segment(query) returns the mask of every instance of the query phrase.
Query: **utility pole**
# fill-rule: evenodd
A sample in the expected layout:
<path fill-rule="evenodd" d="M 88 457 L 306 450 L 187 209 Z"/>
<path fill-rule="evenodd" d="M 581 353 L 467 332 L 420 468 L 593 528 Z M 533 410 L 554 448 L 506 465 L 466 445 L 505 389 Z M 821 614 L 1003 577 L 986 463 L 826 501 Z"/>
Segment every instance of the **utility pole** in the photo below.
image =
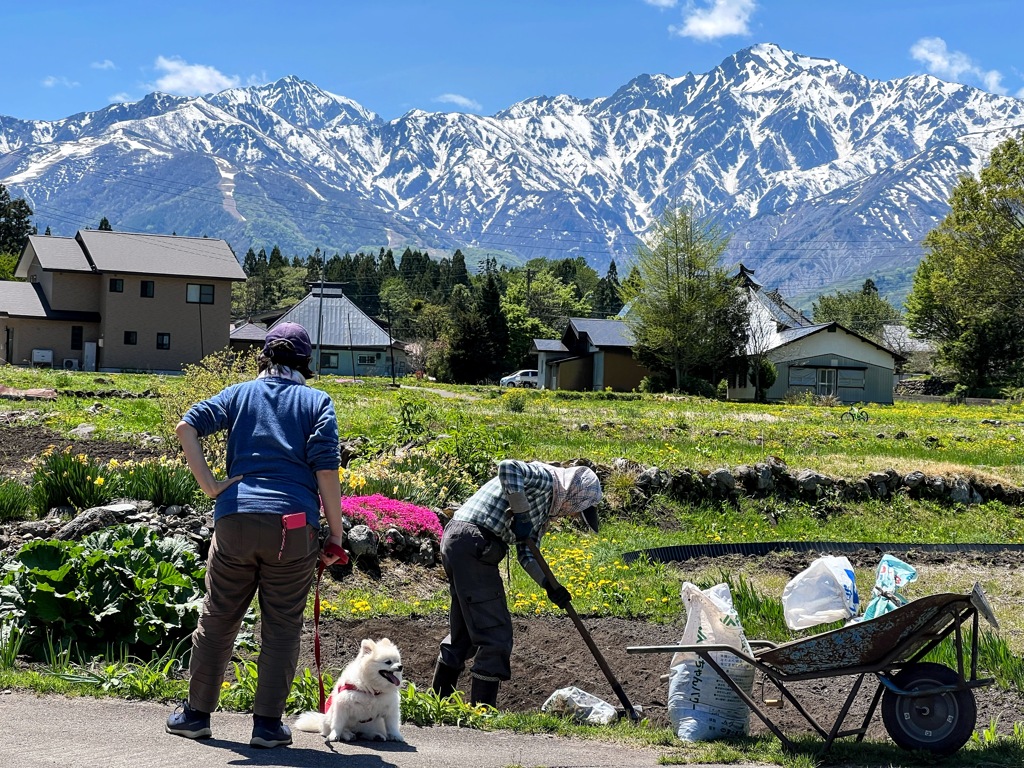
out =
<path fill-rule="evenodd" d="M 389 303 L 386 307 L 388 326 L 389 347 L 391 370 L 392 386 L 396 388 L 394 353 L 392 331 L 391 308 Z"/>
<path fill-rule="evenodd" d="M 325 265 L 325 260 L 321 256 L 320 273 L 320 288 L 318 320 L 317 341 L 316 372 L 318 379 L 321 374 L 322 346 L 323 307 L 324 295 Z"/>

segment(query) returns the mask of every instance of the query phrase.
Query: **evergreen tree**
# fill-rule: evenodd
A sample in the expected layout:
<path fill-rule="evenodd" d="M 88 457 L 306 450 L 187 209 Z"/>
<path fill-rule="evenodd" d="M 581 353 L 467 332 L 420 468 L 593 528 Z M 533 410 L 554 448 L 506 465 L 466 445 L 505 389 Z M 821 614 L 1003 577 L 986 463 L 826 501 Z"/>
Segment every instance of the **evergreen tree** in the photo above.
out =
<path fill-rule="evenodd" d="M 0 252 L 20 256 L 29 235 L 33 233 L 33 227 L 31 221 L 32 211 L 23 198 L 12 199 L 6 187 L 0 183 Z"/>
<path fill-rule="evenodd" d="M 100 231 L 113 231 L 111 225 L 106 217 L 102 217 L 99 223 L 97 230 Z"/>
<path fill-rule="evenodd" d="M 465 257 L 458 248 L 453 255 L 451 262 L 451 277 L 450 282 L 452 287 L 459 285 L 470 286 L 470 277 L 466 266 Z"/>
<path fill-rule="evenodd" d="M 49 226 L 49 225 L 45 228 L 44 236 L 51 236 L 51 230 Z"/>
<path fill-rule="evenodd" d="M 621 310 L 623 304 L 621 296 L 622 288 L 618 280 L 616 263 L 613 258 L 605 276 L 599 280 L 593 296 L 593 314 L 600 319 L 614 316 Z"/>
<path fill-rule="evenodd" d="M 484 377 L 492 377 L 501 373 L 505 366 L 509 345 L 509 328 L 501 307 L 501 297 L 495 276 L 489 273 L 486 277 L 477 303 L 477 312 L 484 322 L 485 338 L 481 340 L 480 363 Z"/>

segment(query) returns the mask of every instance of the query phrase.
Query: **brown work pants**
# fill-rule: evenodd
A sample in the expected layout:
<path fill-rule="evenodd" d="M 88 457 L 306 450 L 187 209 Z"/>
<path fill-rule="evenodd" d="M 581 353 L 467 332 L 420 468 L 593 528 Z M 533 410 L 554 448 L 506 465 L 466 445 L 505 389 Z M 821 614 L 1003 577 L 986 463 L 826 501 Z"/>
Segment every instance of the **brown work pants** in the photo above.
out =
<path fill-rule="evenodd" d="M 254 596 L 258 593 L 260 627 L 260 650 L 257 664 L 258 681 L 253 714 L 279 718 L 283 713 L 297 664 L 303 615 L 320 546 L 315 529 L 309 526 L 288 530 L 282 550 L 282 516 L 274 514 L 233 514 L 219 519 L 216 524 L 209 555 L 205 582 L 207 591 L 198 625 L 192 636 L 189 706 L 208 713 L 215 710 L 237 633 Z"/>

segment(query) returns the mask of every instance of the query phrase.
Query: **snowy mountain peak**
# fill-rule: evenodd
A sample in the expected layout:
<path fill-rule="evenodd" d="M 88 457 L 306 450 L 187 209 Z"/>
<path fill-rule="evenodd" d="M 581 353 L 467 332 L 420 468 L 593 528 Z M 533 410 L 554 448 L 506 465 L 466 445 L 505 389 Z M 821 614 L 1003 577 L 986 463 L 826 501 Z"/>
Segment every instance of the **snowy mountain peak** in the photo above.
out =
<path fill-rule="evenodd" d="M 299 128 L 322 128 L 330 125 L 367 124 L 380 123 L 380 118 L 351 99 L 328 92 L 305 80 L 289 75 L 274 82 L 258 86 L 230 89 L 210 97 L 210 102 L 228 108 L 238 105 L 259 105 L 273 112 Z"/>
<path fill-rule="evenodd" d="M 764 42 L 739 51 L 705 74 L 640 74 L 607 97 L 582 99 L 566 94 L 528 98 L 490 116 L 415 110 L 388 122 L 351 100 L 296 77 L 192 99 L 154 93 L 137 102 L 48 122 L 0 117 L 0 181 L 36 209 L 36 225 L 67 235 L 106 216 L 116 229 L 222 236 L 239 252 L 278 244 L 287 254 L 305 254 L 318 247 L 341 251 L 373 245 L 428 247 L 433 252 L 471 247 L 508 253 L 510 259 L 583 256 L 600 271 L 612 259 L 628 264 L 640 236 L 667 205 L 687 204 L 721 222 L 732 235 L 727 257 L 756 268 L 757 280 L 790 296 L 869 277 L 895 297 L 921 255 L 920 240 L 948 211 L 948 195 L 960 174 L 977 172 L 997 144 L 1024 126 L 1024 102 L 926 76 L 873 81 L 830 59 L 808 57 Z"/>

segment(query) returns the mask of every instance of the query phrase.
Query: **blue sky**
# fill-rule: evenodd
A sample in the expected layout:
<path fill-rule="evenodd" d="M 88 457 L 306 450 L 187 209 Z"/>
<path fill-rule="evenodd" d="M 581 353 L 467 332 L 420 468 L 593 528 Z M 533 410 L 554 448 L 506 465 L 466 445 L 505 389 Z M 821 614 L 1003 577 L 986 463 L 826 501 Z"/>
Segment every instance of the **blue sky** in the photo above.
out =
<path fill-rule="evenodd" d="M 769 41 L 799 53 L 838 60 L 858 73 L 881 80 L 926 73 L 1004 94 L 1024 97 L 1024 65 L 1020 61 L 1024 6 L 1020 0 L 590 0 L 394 0 L 266 1 L 178 0 L 163 3 L 113 0 L 58 0 L 54 2 L 7 2 L 0 11 L 5 73 L 0 79 L 0 115 L 29 119 L 56 119 L 121 101 L 134 101 L 154 90 L 190 96 L 295 75 L 355 101 L 389 121 L 413 109 L 491 114 L 527 97 L 565 93 L 584 98 L 609 95 L 638 74 L 663 73 L 674 76 L 708 71 L 740 48 Z"/>

